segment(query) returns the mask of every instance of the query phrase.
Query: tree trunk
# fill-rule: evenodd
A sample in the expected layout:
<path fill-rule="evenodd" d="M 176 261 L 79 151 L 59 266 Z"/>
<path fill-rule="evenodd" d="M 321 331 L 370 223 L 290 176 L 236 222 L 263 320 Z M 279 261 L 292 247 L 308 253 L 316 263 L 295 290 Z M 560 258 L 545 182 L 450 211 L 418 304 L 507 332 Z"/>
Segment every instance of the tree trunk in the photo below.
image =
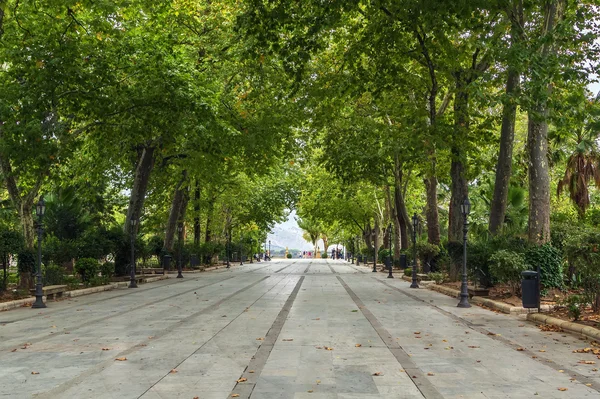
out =
<path fill-rule="evenodd" d="M 454 115 L 455 119 L 454 134 L 452 138 L 451 149 L 452 158 L 451 163 L 451 197 L 449 209 L 448 241 L 453 242 L 462 242 L 463 217 L 461 211 L 461 205 L 468 196 L 468 187 L 465 173 L 466 159 L 465 146 L 468 136 L 469 129 L 468 88 L 469 79 L 465 76 L 466 72 L 463 71 L 455 73 L 455 77 L 456 91 L 454 105 Z"/>
<path fill-rule="evenodd" d="M 131 233 L 131 220 L 136 220 L 137 222 L 133 230 L 133 234 L 137 234 L 139 227 L 139 222 L 142 212 L 147 190 L 149 179 L 154 166 L 154 154 L 155 148 L 144 146 L 139 152 L 138 160 L 135 172 L 133 187 L 130 196 L 130 200 L 124 227 L 124 231 L 127 236 Z"/>
<path fill-rule="evenodd" d="M 201 194 L 198 181 L 197 180 L 195 184 L 194 199 L 194 245 L 199 247 L 200 241 L 201 232 L 200 217 L 200 194 Z"/>
<path fill-rule="evenodd" d="M 510 179 L 512 175 L 512 162 L 517 104 L 516 99 L 519 94 L 520 88 L 520 73 L 513 61 L 509 60 L 506 88 L 506 97 L 504 101 L 498 159 L 497 163 L 493 197 L 490 209 L 489 230 L 492 235 L 496 235 L 501 229 L 504 223 L 506 212 Z M 512 9 L 508 11 L 511 22 L 511 49 L 515 47 L 518 42 L 522 40 L 522 26 L 524 26 L 523 4 L 521 0 L 516 0 Z"/>
<path fill-rule="evenodd" d="M 440 245 L 440 235 L 439 218 L 437 206 L 437 178 L 433 175 L 428 177 L 424 180 L 426 188 L 427 200 L 426 218 L 427 224 L 428 242 L 431 244 Z"/>
<path fill-rule="evenodd" d="M 514 98 L 518 91 L 520 76 L 519 72 L 514 68 L 509 68 L 506 87 L 506 92 L 507 98 L 503 110 L 499 154 L 496 169 L 495 181 L 493 197 L 490 210 L 489 230 L 492 235 L 496 235 L 500 230 L 504 222 L 507 206 L 509 184 L 512 173 L 512 158 L 517 105 Z"/>
<path fill-rule="evenodd" d="M 207 217 L 205 233 L 205 242 L 207 243 L 211 241 L 211 226 L 214 210 L 214 205 L 216 198 L 214 195 L 209 198 L 209 200 L 207 212 Z"/>
<path fill-rule="evenodd" d="M 529 156 L 529 211 L 528 238 L 531 243 L 542 244 L 550 241 L 550 185 L 548 155 L 548 100 L 551 90 L 551 84 L 546 83 L 547 79 L 547 72 L 541 67 L 537 74 L 532 71 L 531 84 L 535 91 L 539 90 L 536 101 L 528 113 L 528 139 L 527 148 Z M 541 59 L 547 58 L 551 52 L 555 51 L 554 42 L 551 37 L 553 31 L 558 20 L 562 18 L 564 10 L 564 0 L 550 1 L 545 5 L 544 26 L 542 34 L 542 38 L 549 38 L 541 45 Z"/>
<path fill-rule="evenodd" d="M 528 170 L 529 180 L 529 215 L 528 236 L 530 243 L 541 244 L 550 241 L 550 186 L 548 156 L 548 126 L 546 121 L 547 113 L 546 104 L 537 107 L 538 115 L 529 115 L 528 130 L 528 138 L 529 166 Z"/>
<path fill-rule="evenodd" d="M 410 216 L 408 214 L 402 190 L 403 186 L 403 173 L 397 156 L 396 156 L 394 172 L 394 194 L 396 217 L 400 232 L 400 244 L 402 249 L 407 249 L 409 245 L 409 240 L 412 233 L 412 228 Z"/>
<path fill-rule="evenodd" d="M 187 188 L 186 182 L 187 178 L 187 171 L 184 170 L 182 174 L 183 175 L 175 190 L 171 208 L 165 231 L 164 247 L 170 252 L 173 250 L 175 234 L 177 229 L 178 223 L 182 218 L 181 215 L 182 205 L 184 202 L 185 192 Z"/>

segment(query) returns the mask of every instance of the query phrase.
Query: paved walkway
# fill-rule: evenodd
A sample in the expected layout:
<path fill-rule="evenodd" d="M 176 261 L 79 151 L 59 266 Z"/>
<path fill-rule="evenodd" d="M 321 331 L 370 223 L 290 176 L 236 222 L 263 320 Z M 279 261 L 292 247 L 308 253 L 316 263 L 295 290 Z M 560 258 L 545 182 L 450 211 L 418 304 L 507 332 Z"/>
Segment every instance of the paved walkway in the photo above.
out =
<path fill-rule="evenodd" d="M 50 303 L 45 310 L 25 308 L 0 313 L 0 396 L 12 398 L 178 398 L 223 399 L 231 397 L 259 399 L 482 398 L 600 398 L 600 377 L 595 364 L 582 363 L 600 361 L 594 354 L 572 353 L 593 344 L 574 335 L 544 331 L 518 317 L 499 314 L 477 307 L 458 310 L 455 299 L 424 289 L 412 290 L 407 282 L 340 261 L 322 260 L 286 260 L 251 264 L 147 284 L 135 290 L 123 289 Z"/>

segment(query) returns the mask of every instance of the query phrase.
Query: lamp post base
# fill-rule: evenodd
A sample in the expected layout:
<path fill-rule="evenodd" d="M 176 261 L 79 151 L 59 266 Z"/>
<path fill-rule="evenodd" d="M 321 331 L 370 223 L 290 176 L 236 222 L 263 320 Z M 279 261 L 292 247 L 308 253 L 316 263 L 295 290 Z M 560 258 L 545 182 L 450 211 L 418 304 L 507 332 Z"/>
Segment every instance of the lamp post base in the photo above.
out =
<path fill-rule="evenodd" d="M 410 288 L 418 288 L 416 289 L 420 288 L 417 282 L 415 281 L 414 280 L 410 286 Z"/>
<path fill-rule="evenodd" d="M 137 282 L 135 280 L 131 280 L 129 285 L 128 288 L 138 288 Z"/>
<path fill-rule="evenodd" d="M 471 306 L 467 299 L 462 297 L 462 294 L 461 297 L 460 301 L 457 306 L 457 307 L 462 308 L 470 308 Z"/>
<path fill-rule="evenodd" d="M 394 278 L 391 272 L 390 271 L 387 277 L 388 278 Z"/>
<path fill-rule="evenodd" d="M 462 308 L 470 308 L 471 306 L 469 302 L 469 297 L 468 290 L 466 282 L 461 283 L 461 289 L 460 300 L 457 306 L 457 307 Z"/>
<path fill-rule="evenodd" d="M 32 304 L 31 308 L 37 309 L 41 308 L 45 308 L 47 307 L 43 300 L 41 296 L 36 296 L 36 301 Z"/>
<path fill-rule="evenodd" d="M 180 273 L 179 273 L 176 278 L 183 278 L 184 276 Z"/>

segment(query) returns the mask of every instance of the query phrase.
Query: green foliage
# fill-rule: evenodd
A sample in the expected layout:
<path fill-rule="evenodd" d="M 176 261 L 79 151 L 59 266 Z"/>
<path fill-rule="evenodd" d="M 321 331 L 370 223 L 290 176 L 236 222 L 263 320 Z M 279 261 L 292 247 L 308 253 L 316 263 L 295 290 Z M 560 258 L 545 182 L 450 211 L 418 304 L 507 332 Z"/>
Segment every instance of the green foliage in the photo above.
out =
<path fill-rule="evenodd" d="M 287 259 L 292 259 L 292 254 L 288 253 L 286 256 Z"/>
<path fill-rule="evenodd" d="M 489 268 L 492 275 L 498 281 L 509 285 L 514 293 L 518 295 L 520 292 L 521 272 L 527 270 L 529 266 L 525 261 L 525 257 L 521 254 L 513 251 L 505 250 L 499 250 L 491 256 L 490 261 Z"/>
<path fill-rule="evenodd" d="M 439 255 L 440 251 L 440 247 L 436 245 L 425 242 L 417 242 L 417 255 L 422 265 L 429 264 L 431 265 L 432 261 Z"/>
<path fill-rule="evenodd" d="M 108 276 L 102 276 L 94 275 L 84 282 L 85 286 L 88 287 L 92 287 L 101 286 L 109 284 L 110 280 Z"/>
<path fill-rule="evenodd" d="M 570 317 L 575 321 L 579 320 L 583 308 L 585 308 L 586 304 L 583 297 L 577 294 L 571 294 L 566 297 L 562 300 L 561 300 L 559 304 L 567 307 L 567 310 Z"/>
<path fill-rule="evenodd" d="M 67 286 L 69 290 L 73 290 L 80 289 L 81 288 L 80 284 L 81 282 L 77 276 L 66 276 L 65 275 L 63 284 L 67 285 Z"/>
<path fill-rule="evenodd" d="M 36 267 L 36 255 L 34 251 L 23 250 L 18 253 L 18 260 L 17 264 L 19 273 L 29 273 L 34 274 Z"/>
<path fill-rule="evenodd" d="M 100 265 L 100 272 L 103 278 L 104 277 L 110 278 L 114 276 L 115 272 L 115 266 L 114 262 L 105 262 Z"/>
<path fill-rule="evenodd" d="M 541 282 L 544 288 L 563 288 L 563 264 L 562 255 L 559 250 L 548 244 L 540 246 L 531 246 L 525 253 L 525 261 L 533 270 L 537 270 L 537 266 L 539 265 L 541 269 Z"/>
<path fill-rule="evenodd" d="M 327 252 L 323 252 L 321 255 L 322 260 L 323 259 L 326 259 L 328 257 Z"/>
<path fill-rule="evenodd" d="M 564 247 L 564 251 L 567 257 L 570 266 L 580 277 L 581 283 L 584 290 L 584 294 L 592 305 L 595 311 L 599 311 L 596 299 L 600 294 L 600 233 L 595 229 L 581 229 L 575 234 L 569 237 Z"/>
<path fill-rule="evenodd" d="M 433 272 L 428 274 L 429 278 L 435 282 L 437 284 L 441 284 L 446 280 L 448 276 L 445 273 L 441 272 Z"/>
<path fill-rule="evenodd" d="M 411 277 L 412 275 L 412 267 L 407 267 L 409 268 L 404 269 L 404 276 Z"/>
<path fill-rule="evenodd" d="M 64 284 L 65 278 L 65 270 L 62 266 L 50 263 L 50 264 L 44 266 L 42 271 L 43 273 L 42 280 L 44 285 L 59 285 Z"/>
<path fill-rule="evenodd" d="M 161 237 L 157 235 L 153 235 L 153 236 L 149 238 L 147 244 L 146 243 L 147 249 L 147 251 L 152 255 L 160 257 L 162 249 L 163 249 L 164 242 L 164 238 Z"/>
<path fill-rule="evenodd" d="M 99 265 L 98 260 L 91 258 L 82 258 L 77 260 L 74 268 L 76 272 L 80 275 L 83 282 L 86 283 L 98 274 Z"/>

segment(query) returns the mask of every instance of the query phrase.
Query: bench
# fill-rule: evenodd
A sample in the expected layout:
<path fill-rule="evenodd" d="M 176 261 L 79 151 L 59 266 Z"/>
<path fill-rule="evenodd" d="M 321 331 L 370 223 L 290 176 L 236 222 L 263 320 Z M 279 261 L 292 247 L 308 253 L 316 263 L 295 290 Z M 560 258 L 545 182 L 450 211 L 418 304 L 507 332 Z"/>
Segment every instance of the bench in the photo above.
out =
<path fill-rule="evenodd" d="M 145 274 L 164 274 L 164 269 L 162 268 L 143 268 L 142 271 Z"/>
<path fill-rule="evenodd" d="M 46 286 L 42 287 L 42 291 L 43 295 L 47 297 L 47 299 L 53 299 L 57 298 L 62 297 L 63 293 L 68 290 L 66 285 L 49 285 L 51 286 Z M 31 289 L 31 293 L 35 295 L 35 289 Z"/>

